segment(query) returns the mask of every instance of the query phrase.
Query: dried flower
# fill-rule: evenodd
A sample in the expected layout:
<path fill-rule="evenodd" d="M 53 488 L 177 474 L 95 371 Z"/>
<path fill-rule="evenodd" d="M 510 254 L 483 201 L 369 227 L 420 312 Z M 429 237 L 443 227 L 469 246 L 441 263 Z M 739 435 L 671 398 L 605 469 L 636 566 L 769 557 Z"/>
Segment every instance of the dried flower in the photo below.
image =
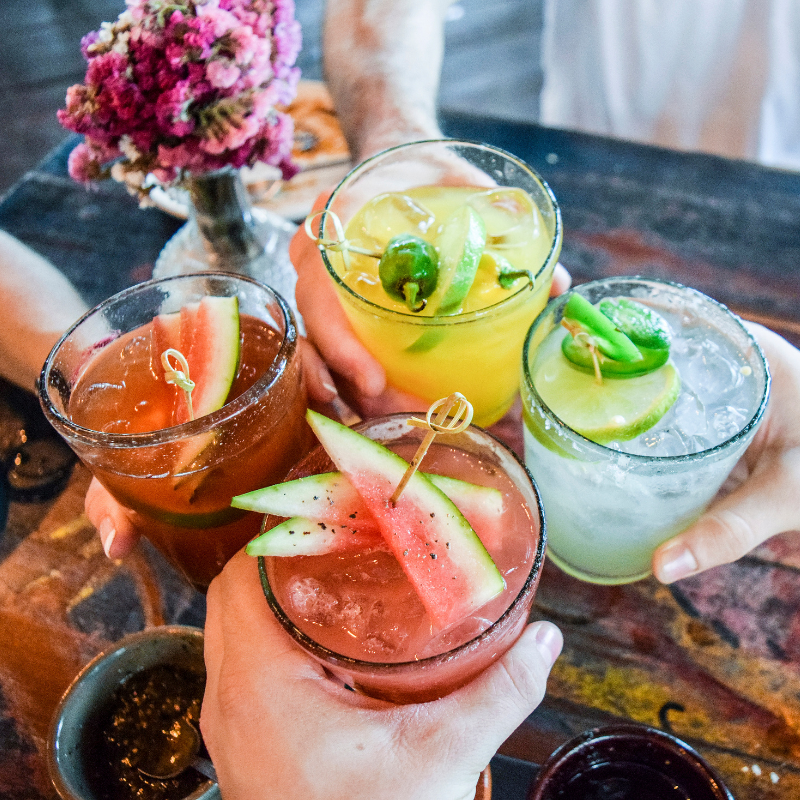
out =
<path fill-rule="evenodd" d="M 237 168 L 260 161 L 279 167 L 287 179 L 297 170 L 290 161 L 293 130 L 291 118 L 276 107 L 290 103 L 295 94 L 300 71 L 294 66 L 301 44 L 300 24 L 294 19 L 294 0 L 127 0 L 127 9 L 116 20 L 85 36 L 80 46 L 88 63 L 85 81 L 68 89 L 65 108 L 57 112 L 61 125 L 86 137 L 69 158 L 69 173 L 76 180 L 86 182 L 113 176 L 141 194 L 147 190 L 141 185 L 148 174 L 164 185 L 177 182 L 187 174 L 199 175 L 229 166 Z"/>

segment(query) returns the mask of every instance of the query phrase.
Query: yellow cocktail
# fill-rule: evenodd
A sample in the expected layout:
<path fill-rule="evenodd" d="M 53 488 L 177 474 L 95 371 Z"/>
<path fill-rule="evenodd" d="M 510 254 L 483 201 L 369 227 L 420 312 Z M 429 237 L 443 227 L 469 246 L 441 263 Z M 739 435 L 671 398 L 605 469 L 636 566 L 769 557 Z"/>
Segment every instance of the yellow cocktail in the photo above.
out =
<path fill-rule="evenodd" d="M 390 385 L 432 402 L 457 390 L 467 396 L 474 407 L 476 424 L 487 426 L 500 419 L 514 401 L 518 388 L 522 343 L 528 327 L 545 306 L 561 243 L 560 212 L 550 189 L 528 166 L 509 154 L 486 145 L 444 140 L 414 143 L 389 150 L 363 163 L 344 179 L 325 206 L 343 223 L 346 241 L 357 250 L 323 249 L 323 258 L 337 288 L 342 305 L 358 337 L 385 368 Z M 378 256 L 398 234 L 411 234 L 431 244 L 438 254 L 439 282 L 429 296 L 415 304 L 390 296 L 381 281 L 378 258 L 355 251 L 367 250 Z M 325 213 L 320 224 L 320 238 L 330 241 L 338 237 L 331 213 Z M 474 257 L 474 269 L 465 279 L 461 272 L 470 255 Z M 473 226 L 461 224 L 466 214 Z"/>

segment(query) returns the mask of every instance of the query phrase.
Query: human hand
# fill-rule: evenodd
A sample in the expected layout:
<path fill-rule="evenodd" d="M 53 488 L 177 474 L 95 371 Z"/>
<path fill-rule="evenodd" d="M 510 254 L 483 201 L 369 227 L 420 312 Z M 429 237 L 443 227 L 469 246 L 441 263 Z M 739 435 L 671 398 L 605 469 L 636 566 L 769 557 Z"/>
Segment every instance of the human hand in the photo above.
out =
<path fill-rule="evenodd" d="M 298 275 L 296 290 L 297 305 L 304 321 L 307 335 L 335 375 L 338 388 L 348 403 L 366 418 L 397 412 L 428 410 L 429 402 L 388 385 L 385 370 L 360 341 L 353 330 L 340 303 L 317 246 L 301 225 L 290 243 L 290 257 Z M 571 277 L 562 265 L 556 264 L 550 295 L 556 296 L 568 290 L 571 284 Z M 311 213 L 323 209 L 330 193 L 326 192 L 318 196 Z"/>
<path fill-rule="evenodd" d="M 207 681 L 200 726 L 226 800 L 383 800 L 473 800 L 478 777 L 500 745 L 542 700 L 549 670 L 562 648 L 562 634 L 549 622 L 531 624 L 508 653 L 474 681 L 443 699 L 423 704 L 399 706 L 357 695 L 327 676 L 321 665 L 296 647 L 276 621 L 263 598 L 255 559 L 239 552 L 212 583 L 208 591 L 205 642 Z"/>
<path fill-rule="evenodd" d="M 800 490 L 800 427 L 797 420 L 797 406 L 800 395 L 800 352 L 779 335 L 759 325 L 747 324 L 764 351 L 772 374 L 771 396 L 762 424 L 733 474 L 741 482 L 728 494 L 715 500 L 699 520 L 684 532 L 662 544 L 653 555 L 653 572 L 660 581 L 669 583 L 739 558 L 770 537 L 779 533 L 800 529 L 800 505 L 797 500 Z"/>
<path fill-rule="evenodd" d="M 135 548 L 146 522 L 139 514 L 121 505 L 95 477 L 91 482 L 85 498 L 85 509 L 87 516 L 98 532 L 105 552 L 108 558 L 115 559 L 123 558 Z M 327 367 L 311 344 L 305 338 L 299 340 L 304 379 L 307 387 L 310 405 L 324 406 L 334 401 L 337 397 L 337 392 Z"/>

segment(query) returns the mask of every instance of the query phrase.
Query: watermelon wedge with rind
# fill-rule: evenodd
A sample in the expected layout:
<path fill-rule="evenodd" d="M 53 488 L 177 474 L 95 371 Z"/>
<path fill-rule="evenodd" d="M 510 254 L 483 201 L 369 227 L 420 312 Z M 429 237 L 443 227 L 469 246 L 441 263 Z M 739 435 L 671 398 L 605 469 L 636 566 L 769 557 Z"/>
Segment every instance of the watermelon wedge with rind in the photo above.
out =
<path fill-rule="evenodd" d="M 337 524 L 347 524 L 356 526 L 364 517 L 374 532 L 378 532 L 377 525 L 353 486 L 340 472 L 327 472 L 277 484 L 234 497 L 231 502 L 234 507 L 284 517 L 300 517 Z"/>
<path fill-rule="evenodd" d="M 154 318 L 151 337 L 151 368 L 155 374 L 163 374 L 163 368 L 161 357 L 165 351 L 172 348 L 180 350 L 182 346 L 181 339 L 181 312 L 160 314 Z M 172 405 L 164 410 L 162 427 L 168 427 L 174 424 L 177 417 L 178 409 L 186 404 L 184 393 L 177 386 L 171 385 L 174 396 Z"/>
<path fill-rule="evenodd" d="M 186 358 L 190 369 L 189 377 L 196 384 L 192 394 L 194 417 L 199 418 L 219 409 L 225 404 L 238 369 L 240 353 L 240 329 L 238 297 L 204 297 L 198 304 L 185 306 L 181 311 L 181 351 Z M 179 407 L 178 422 L 188 421 L 187 406 L 183 405 Z"/>
<path fill-rule="evenodd" d="M 189 378 L 196 384 L 191 394 L 194 419 L 218 410 L 225 404 L 238 369 L 240 354 L 240 327 L 238 297 L 228 297 L 204 297 L 200 302 L 185 304 L 179 311 L 158 315 L 154 320 L 152 331 L 152 359 L 154 369 L 163 370 L 161 356 L 166 349 L 175 348 L 183 354 L 189 365 Z M 181 442 L 172 471 L 178 476 L 176 486 L 183 486 L 203 463 L 203 453 L 216 439 L 215 431 L 209 431 Z M 174 405 L 169 411 L 169 425 L 189 422 L 188 406 L 184 391 L 176 387 Z"/>
<path fill-rule="evenodd" d="M 276 526 L 250 542 L 246 547 L 247 554 L 254 556 L 272 556 L 276 557 L 321 555 L 330 553 L 354 551 L 368 551 L 387 548 L 376 526 L 369 530 L 342 525 L 336 525 L 300 517 L 293 517 Z"/>
<path fill-rule="evenodd" d="M 383 446 L 336 422 L 310 410 L 306 413 L 308 422 L 333 461 L 357 491 L 374 518 L 389 549 L 397 559 L 433 622 L 442 630 L 464 619 L 505 590 L 505 581 L 475 532 L 450 499 L 426 477 L 418 472 L 414 473 L 396 504 L 390 506 L 389 499 L 409 466 L 403 459 Z"/>
<path fill-rule="evenodd" d="M 331 524 L 344 524 L 379 534 L 378 526 L 359 495 L 346 478 L 340 472 L 328 472 L 281 483 L 234 497 L 231 502 L 234 507 L 283 517 L 302 517 Z M 446 476 L 424 473 L 428 479 L 441 489 L 454 503 L 490 552 L 499 544 L 503 532 L 499 525 L 504 506 L 503 492 L 493 487 L 478 485 Z"/>

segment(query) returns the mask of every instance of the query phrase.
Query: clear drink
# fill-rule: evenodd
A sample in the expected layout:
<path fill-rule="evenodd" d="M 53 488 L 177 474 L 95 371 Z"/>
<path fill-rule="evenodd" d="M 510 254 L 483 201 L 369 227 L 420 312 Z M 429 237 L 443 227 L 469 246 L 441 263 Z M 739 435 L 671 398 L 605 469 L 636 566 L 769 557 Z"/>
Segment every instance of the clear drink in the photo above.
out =
<path fill-rule="evenodd" d="M 226 561 L 258 532 L 260 517 L 229 507 L 232 496 L 280 479 L 311 445 L 311 433 L 305 421 L 306 394 L 297 347 L 297 332 L 289 306 L 272 290 L 249 279 L 225 274 L 206 273 L 148 282 L 124 291 L 89 312 L 62 338 L 48 358 L 42 374 L 40 397 L 46 416 L 90 470 L 120 503 L 145 519 L 144 534 L 196 588 L 204 590 Z M 181 425 L 175 415 L 175 388 L 165 382 L 152 321 L 159 315 L 174 312 L 207 296 L 237 296 L 241 317 L 239 366 L 224 407 Z"/>
<path fill-rule="evenodd" d="M 525 332 L 546 303 L 561 244 L 561 224 L 558 206 L 547 184 L 525 164 L 506 152 L 488 146 L 454 141 L 417 142 L 388 150 L 363 163 L 344 179 L 325 206 L 342 221 L 349 241 L 379 251 L 398 233 L 411 233 L 438 245 L 444 221 L 455 210 L 468 204 L 484 221 L 487 237 L 476 277 L 463 301 L 439 307 L 437 294 L 416 314 L 386 294 L 378 277 L 377 259 L 350 253 L 348 260 L 338 251 L 323 249 L 323 257 L 344 309 L 358 337 L 386 370 L 389 384 L 433 402 L 458 390 L 471 399 L 477 424 L 487 426 L 497 421 L 510 407 L 518 392 L 518 364 Z M 496 275 L 502 269 L 529 272 L 530 278 L 517 278 L 501 288 Z M 330 213 L 322 216 L 319 236 L 329 240 L 337 237 Z"/>
<path fill-rule="evenodd" d="M 674 331 L 670 357 L 682 378 L 678 399 L 656 425 L 630 440 L 596 444 L 570 428 L 550 408 L 541 395 L 558 391 L 558 385 L 547 386 L 556 352 L 560 357 L 561 341 L 568 334 L 560 324 L 567 297 L 555 299 L 530 330 L 524 350 L 522 387 L 526 462 L 542 490 L 548 521 L 548 556 L 569 574 L 587 581 L 610 584 L 631 582 L 650 575 L 652 554 L 658 545 L 686 528 L 702 514 L 754 436 L 767 403 L 770 375 L 761 349 L 737 317 L 715 301 L 694 290 L 673 284 L 632 278 L 617 278 L 588 283 L 576 289 L 593 304 L 606 297 L 631 297 L 656 310 Z"/>
<path fill-rule="evenodd" d="M 506 651 L 521 633 L 528 616 L 539 577 L 545 542 L 544 521 L 536 488 L 525 468 L 515 455 L 483 430 L 471 427 L 461 435 L 439 435 L 423 461 L 423 470 L 499 489 L 503 496 L 503 514 L 493 522 L 484 544 L 505 579 L 506 589 L 474 614 L 442 632 L 437 629 L 394 556 L 383 548 L 312 556 L 268 557 L 259 559 L 263 588 L 274 613 L 296 641 L 347 683 L 363 693 L 401 703 L 425 701 L 439 697 L 468 682 Z M 406 424 L 407 415 L 394 415 L 358 425 L 356 430 L 388 446 L 407 460 L 411 460 L 424 433 Z M 290 479 L 331 470 L 332 464 L 320 448 L 291 470 Z"/>

